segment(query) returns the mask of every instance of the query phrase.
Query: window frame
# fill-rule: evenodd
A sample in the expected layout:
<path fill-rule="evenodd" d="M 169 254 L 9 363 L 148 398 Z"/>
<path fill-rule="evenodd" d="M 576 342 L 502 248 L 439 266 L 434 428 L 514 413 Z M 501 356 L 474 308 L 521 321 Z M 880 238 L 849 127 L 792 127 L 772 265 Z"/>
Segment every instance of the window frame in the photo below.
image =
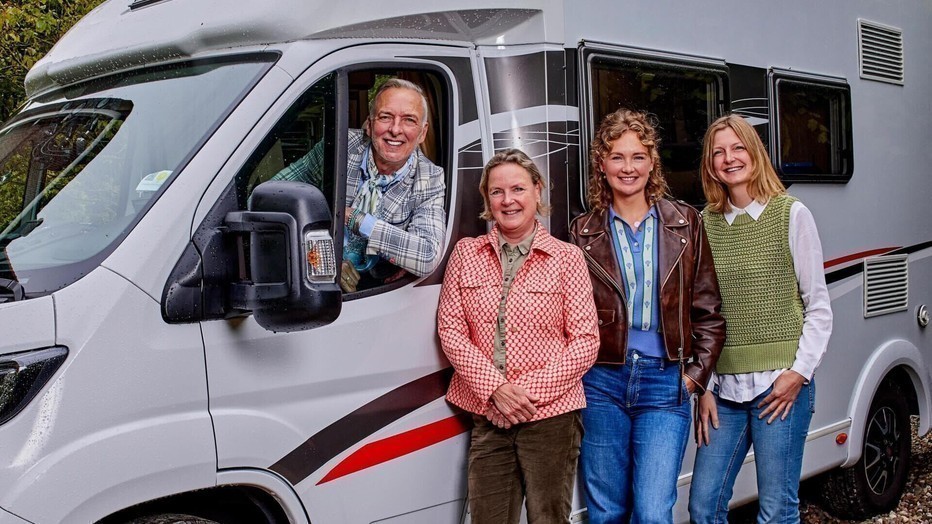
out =
<path fill-rule="evenodd" d="M 311 90 L 327 77 L 332 75 L 334 108 L 333 112 L 334 136 L 325 155 L 334 160 L 331 215 L 333 220 L 331 229 L 336 259 L 343 261 L 343 247 L 342 240 L 346 234 L 344 224 L 344 206 L 339 204 L 346 201 L 347 135 L 350 128 L 350 76 L 355 72 L 368 71 L 377 74 L 407 71 L 424 73 L 437 83 L 437 98 L 430 110 L 437 113 L 440 124 L 435 130 L 439 143 L 438 165 L 444 168 L 444 179 L 446 190 L 444 204 L 447 220 L 451 217 L 451 207 L 452 201 L 450 188 L 453 180 L 455 108 L 453 99 L 455 94 L 452 76 L 441 65 L 410 60 L 385 60 L 353 63 L 332 69 L 311 82 L 276 121 L 235 175 L 234 182 L 236 188 L 238 206 L 242 209 L 250 194 L 238 194 L 248 189 L 248 184 L 240 182 L 241 178 L 248 181 L 252 176 L 243 177 L 246 166 L 257 166 L 257 152 L 263 150 L 274 132 L 288 115 L 292 115 Z M 347 302 L 380 294 L 405 286 L 420 278 L 408 273 L 396 281 L 349 293 L 343 292 L 343 301 Z"/>
<path fill-rule="evenodd" d="M 851 89 L 846 79 L 771 68 L 768 74 L 768 94 L 770 118 L 770 140 L 771 162 L 779 177 L 786 183 L 836 183 L 845 184 L 853 177 L 854 168 L 853 125 Z M 832 142 L 838 137 L 843 141 L 839 146 L 832 145 L 833 163 L 837 161 L 842 165 L 840 172 L 836 173 L 813 172 L 809 173 L 789 173 L 784 170 L 782 152 L 780 86 L 784 83 L 810 87 L 822 91 L 827 90 L 839 93 L 842 107 L 831 112 L 830 119 L 838 112 L 838 120 L 829 122 Z"/>
<path fill-rule="evenodd" d="M 339 178 L 346 181 L 347 154 L 345 137 L 349 129 L 349 74 L 360 71 L 400 70 L 424 72 L 432 75 L 439 81 L 442 92 L 438 93 L 440 100 L 436 101 L 436 106 L 428 109 L 445 115 L 436 131 L 442 138 L 442 152 L 439 165 L 444 169 L 444 181 L 445 187 L 444 204 L 447 222 L 451 217 L 452 212 L 451 185 L 453 181 L 454 135 L 455 110 L 453 99 L 455 94 L 453 81 L 450 74 L 438 64 L 406 60 L 386 60 L 354 63 L 337 69 L 337 133 L 338 138 L 334 143 L 338 147 L 336 168 Z M 408 273 L 396 281 L 350 293 L 343 292 L 343 301 L 347 302 L 382 294 L 403 287 L 420 278 Z M 339 250 L 338 259 L 342 261 L 342 240 L 345 234 L 341 211 L 334 214 L 334 241 Z M 345 199 L 346 184 L 337 184 L 337 199 Z M 441 246 L 441 251 L 438 256 L 444 256 L 446 246 Z"/>
<path fill-rule="evenodd" d="M 729 112 L 731 107 L 729 69 L 725 61 L 690 55 L 686 55 L 619 46 L 597 42 L 583 42 L 578 46 L 579 92 L 581 96 L 579 109 L 580 129 L 580 170 L 579 197 L 584 210 L 590 210 L 587 198 L 589 179 L 589 146 L 597 124 L 594 117 L 594 95 L 593 62 L 599 60 L 605 60 L 617 63 L 629 69 L 636 68 L 648 71 L 652 68 L 668 71 L 680 72 L 693 71 L 712 75 L 717 78 L 716 99 L 709 102 L 710 121 L 706 123 L 706 127 L 719 117 Z"/>

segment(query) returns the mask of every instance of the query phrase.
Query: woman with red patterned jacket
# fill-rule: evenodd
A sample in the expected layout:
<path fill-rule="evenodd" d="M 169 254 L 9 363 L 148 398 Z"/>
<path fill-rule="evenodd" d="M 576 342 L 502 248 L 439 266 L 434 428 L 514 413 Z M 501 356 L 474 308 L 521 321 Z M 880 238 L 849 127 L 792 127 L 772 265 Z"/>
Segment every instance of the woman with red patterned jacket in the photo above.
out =
<path fill-rule="evenodd" d="M 535 217 L 548 211 L 541 205 L 542 176 L 533 161 L 520 150 L 510 149 L 496 154 L 485 167 L 479 184 L 485 207 L 481 217 L 496 223 L 488 235 L 458 241 L 447 265 L 438 312 L 438 329 L 442 347 L 455 370 L 447 396 L 449 402 L 473 414 L 474 424 L 468 461 L 468 484 L 470 511 L 473 523 L 518 523 L 524 498 L 529 523 L 568 522 L 582 431 L 579 410 L 586 405 L 581 378 L 595 361 L 599 343 L 596 311 L 586 265 L 580 249 L 551 237 Z"/>

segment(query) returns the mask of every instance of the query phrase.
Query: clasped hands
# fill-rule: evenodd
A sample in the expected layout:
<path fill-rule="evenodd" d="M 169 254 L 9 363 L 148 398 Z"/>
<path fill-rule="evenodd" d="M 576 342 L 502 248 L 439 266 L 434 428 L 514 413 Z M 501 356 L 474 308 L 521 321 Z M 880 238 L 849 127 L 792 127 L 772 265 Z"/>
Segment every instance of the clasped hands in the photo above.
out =
<path fill-rule="evenodd" d="M 540 399 L 522 387 L 511 383 L 505 383 L 494 391 L 490 398 L 492 404 L 485 413 L 486 418 L 496 426 L 503 429 L 508 429 L 514 425 L 530 421 L 537 412 L 536 404 Z"/>

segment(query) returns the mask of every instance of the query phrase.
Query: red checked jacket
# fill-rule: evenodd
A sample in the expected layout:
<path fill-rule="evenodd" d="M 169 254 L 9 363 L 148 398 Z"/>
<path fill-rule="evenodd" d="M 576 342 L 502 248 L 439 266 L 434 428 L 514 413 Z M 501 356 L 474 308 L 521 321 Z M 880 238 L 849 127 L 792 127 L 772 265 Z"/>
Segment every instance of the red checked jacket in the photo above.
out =
<path fill-rule="evenodd" d="M 721 350 L 725 335 L 725 321 L 721 314 L 721 299 L 710 249 L 699 213 L 687 204 L 661 198 L 656 205 L 662 226 L 659 230 L 659 257 L 661 326 L 668 359 L 679 361 L 684 367 L 684 372 L 704 391 Z M 608 210 L 586 213 L 575 219 L 570 228 L 570 240 L 583 249 L 590 270 L 598 312 L 601 342 L 598 363 L 623 364 L 626 355 L 628 328 L 626 300 L 620 268 L 615 254 Z"/>
<path fill-rule="evenodd" d="M 438 311 L 438 329 L 442 348 L 455 370 L 447 395 L 447 401 L 469 412 L 483 415 L 490 404 L 490 397 L 496 389 L 507 382 L 520 386 L 539 398 L 535 421 L 586 407 L 581 377 L 594 363 L 599 345 L 597 320 L 590 281 L 581 251 L 576 247 L 555 239 L 538 223 L 529 254 L 515 276 L 506 304 L 507 377 L 502 375 L 493 364 L 494 333 L 503 284 L 503 271 L 500 260 L 497 226 L 485 236 L 459 240 L 447 264 Z"/>

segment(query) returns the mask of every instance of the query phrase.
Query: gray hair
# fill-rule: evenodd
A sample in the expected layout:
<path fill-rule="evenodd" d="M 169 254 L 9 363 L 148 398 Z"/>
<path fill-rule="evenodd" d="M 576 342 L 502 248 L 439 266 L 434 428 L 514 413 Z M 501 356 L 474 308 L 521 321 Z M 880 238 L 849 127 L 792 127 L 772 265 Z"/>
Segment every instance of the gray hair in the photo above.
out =
<path fill-rule="evenodd" d="M 384 82 L 378 89 L 372 98 L 369 104 L 369 119 L 375 118 L 376 106 L 376 102 L 383 93 L 389 89 L 406 89 L 414 91 L 421 97 L 423 113 L 422 123 L 427 122 L 429 111 L 428 103 L 426 95 L 423 89 L 418 85 L 410 81 L 394 77 Z"/>

